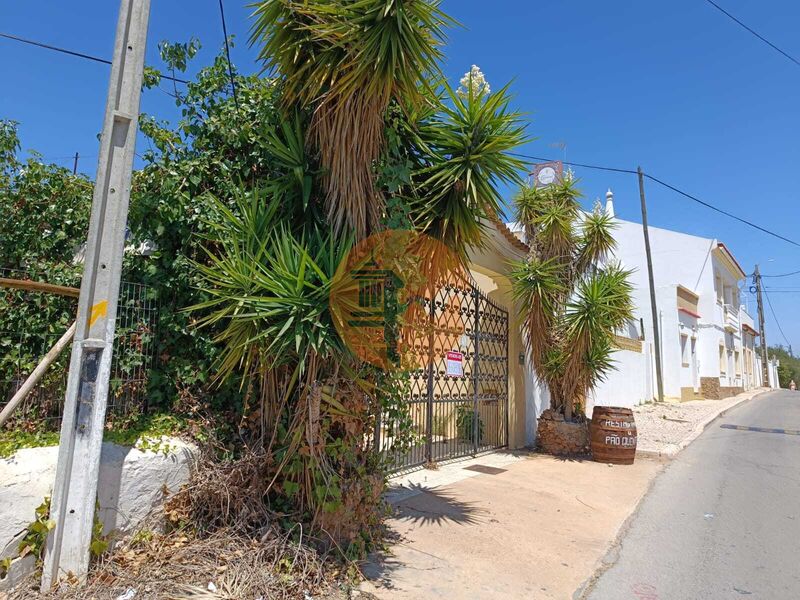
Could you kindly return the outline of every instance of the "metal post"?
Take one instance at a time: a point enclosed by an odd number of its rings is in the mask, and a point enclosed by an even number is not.
[[[71,573],[80,580],[87,574],[109,381],[131,181],[138,122],[150,0],[121,0],[109,88],[99,155],[83,276],[78,306],[77,325],[70,364],[55,481],[50,514],[56,525],[47,539],[42,581],[44,591]]]
[[[664,397],[660,338],[659,321],[657,306],[650,244],[648,226],[643,174],[641,167],[637,167],[641,206],[642,220],[649,284],[653,325],[658,400],[663,401]]]
[[[505,425],[504,447],[510,447],[510,416],[509,403],[509,379],[511,372],[509,361],[509,315],[506,311],[505,330],[505,345],[506,369],[504,403],[505,420],[504,427]]]
[[[426,432],[426,461],[428,466],[434,465],[433,454],[432,428],[434,412],[433,408],[434,396],[434,368],[435,354],[434,350],[435,340],[435,318],[436,292],[432,290],[430,301],[430,315],[429,324],[430,330],[428,338],[429,342],[429,360],[427,380]]]
[[[765,324],[762,293],[762,279],[760,273],[759,265],[755,265],[754,273],[753,277],[756,288],[758,311],[760,334],[760,352],[762,360],[762,386],[766,387],[770,387],[769,376],[769,368],[767,352],[767,346],[765,330]]]
[[[477,454],[479,441],[479,357],[480,321],[480,292],[474,288],[475,300],[475,316],[474,327],[475,337],[474,341],[473,370],[473,381],[474,385],[473,402],[473,440],[474,454]]]
[[[80,153],[76,152],[74,158],[73,170],[73,174],[76,175],[78,166],[79,154]]]

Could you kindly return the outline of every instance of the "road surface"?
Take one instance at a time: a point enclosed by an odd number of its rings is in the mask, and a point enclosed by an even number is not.
[[[800,599],[800,392],[776,391],[758,397],[737,407],[709,425],[702,435],[677,457],[658,478],[634,517],[619,546],[607,559],[612,565],[582,597],[592,600],[710,600],[722,599],[783,600]],[[786,432],[767,431],[780,428]]]

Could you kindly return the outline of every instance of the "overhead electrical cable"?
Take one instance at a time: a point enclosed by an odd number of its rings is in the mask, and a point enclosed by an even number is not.
[[[762,232],[793,245],[800,247],[800,243],[763,227],[752,222],[711,204],[696,197],[651,175],[644,173],[645,177],[675,192],[704,206],[719,213],[729,217]]]
[[[764,295],[766,298],[772,315],[776,325],[783,338],[787,345],[791,345],[781,326],[779,322],[772,304],[768,293],[764,289]]]
[[[798,66],[800,66],[800,61],[771,42],[755,31],[750,27],[734,16],[712,0],[706,0],[707,3],[711,5],[749,32],[776,51],[793,62]]]
[[[654,182],[671,190],[708,208],[764,233],[791,244],[800,247],[800,242],[793,240],[725,210],[705,201],[645,172],[643,175]],[[551,159],[512,152],[511,155],[530,160],[545,162],[561,162],[567,165],[599,170],[616,172],[628,174],[638,174],[635,170],[597,165],[555,160]]]
[[[760,275],[764,278],[779,278],[797,275],[800,275],[800,271],[796,271],[792,272],[780,274],[768,275]]]
[[[239,111],[239,106],[233,68],[230,55],[230,47],[224,11],[223,0],[219,0],[219,6],[222,25],[224,38],[226,57],[228,65],[228,71],[232,88],[233,97],[237,112]]]
[[[0,37],[3,38],[65,54],[104,64],[109,65],[113,63],[109,60],[63,48],[24,38],[14,35],[0,32]],[[188,85],[188,81],[178,78],[166,75],[161,75],[161,78]]]
[[[637,174],[636,170],[625,169],[605,166],[586,164],[547,158],[533,156],[514,152],[509,152],[510,155],[531,160],[545,162],[560,162],[569,166],[575,166],[585,168],[622,173],[631,174]]]

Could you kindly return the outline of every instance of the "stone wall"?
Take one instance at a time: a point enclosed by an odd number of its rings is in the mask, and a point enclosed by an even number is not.
[[[700,394],[706,399],[720,399],[720,385],[719,378],[713,377],[700,377]]]
[[[702,396],[706,399],[712,400],[716,400],[734,396],[743,393],[744,389],[741,387],[724,387],[720,385],[719,378],[711,377],[701,377],[700,381],[701,387],[700,391]]]
[[[175,438],[164,438],[157,451],[145,451],[104,442],[102,449],[98,488],[99,517],[103,524],[105,534],[114,534],[112,538],[130,533],[149,513],[162,505],[166,494],[173,493],[188,481],[196,450],[194,446]],[[0,459],[0,559],[16,557],[19,543],[35,516],[35,510],[52,491],[55,475],[58,446],[23,449],[6,459]],[[0,580],[0,592],[15,581],[33,570],[33,560],[14,561],[8,577]]]
[[[720,387],[720,399],[731,397],[735,396],[744,392],[743,387]]]
[[[543,412],[538,421],[537,444],[539,449],[547,453],[557,455],[571,455],[584,454],[589,451],[589,435],[587,422],[566,422],[562,414],[555,412],[550,408]]]

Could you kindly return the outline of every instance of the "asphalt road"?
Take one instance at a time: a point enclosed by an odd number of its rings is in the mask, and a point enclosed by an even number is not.
[[[701,436],[679,455],[656,480],[651,491],[642,502],[619,546],[606,560],[612,563],[584,596],[592,600],[696,600],[737,599],[760,600],[800,600],[800,392],[778,391],[760,396],[739,406],[710,424]],[[734,429],[730,426],[794,430],[786,433]]]

